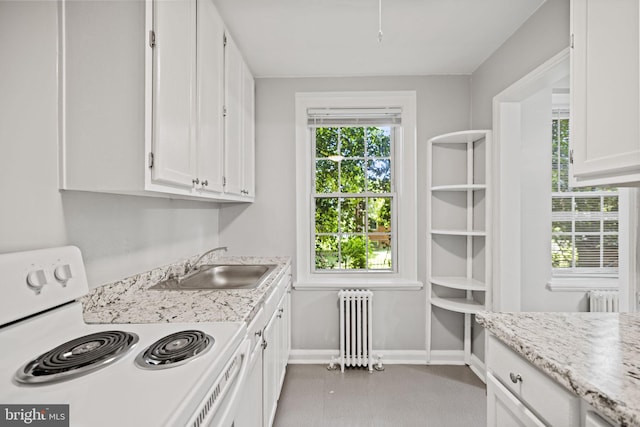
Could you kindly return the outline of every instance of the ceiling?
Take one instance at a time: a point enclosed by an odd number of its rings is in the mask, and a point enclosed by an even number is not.
[[[383,41],[378,43],[378,0],[214,0],[230,32],[256,77],[361,76],[400,75],[470,74],[504,42],[546,0],[382,0],[382,19]]]

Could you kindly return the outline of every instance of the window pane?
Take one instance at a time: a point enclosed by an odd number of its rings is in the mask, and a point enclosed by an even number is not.
[[[364,231],[366,212],[365,198],[343,198],[341,203],[340,218],[341,232],[351,233]]]
[[[384,192],[388,193],[391,192],[391,160],[374,159],[376,160],[369,160],[367,167],[367,191],[379,193]]]
[[[377,234],[375,235],[369,235],[369,257],[368,268],[373,269],[382,270],[386,269],[387,270],[392,269],[392,258],[390,241],[391,237],[389,234]]]
[[[363,269],[367,267],[367,243],[365,237],[361,235],[351,235],[342,238],[341,243],[342,267],[348,269]]]
[[[575,261],[576,267],[587,267],[596,268],[600,267],[600,249],[601,241],[600,236],[586,236],[576,236],[575,242],[576,246],[576,250]]]
[[[338,137],[339,133],[338,128],[318,128],[315,130],[316,134],[316,157],[321,158],[326,158],[330,156],[338,155]]]
[[[604,223],[604,231],[607,232],[617,232],[619,228],[619,224],[617,220],[605,220]]]
[[[553,235],[551,241],[552,263],[552,268],[572,268],[573,266],[572,259],[573,261],[573,248],[571,236],[557,236]]]
[[[315,221],[315,227],[316,233],[338,233],[338,208],[339,198],[316,198]]]
[[[603,266],[615,268],[619,267],[618,261],[619,257],[618,236],[616,235],[608,235],[603,238],[604,242],[603,253]]]
[[[391,128],[387,127],[374,127],[366,129],[367,133],[367,153],[369,157],[389,157],[391,152],[391,137],[390,139]]]
[[[368,211],[369,227],[369,232],[382,232],[387,233],[391,232],[391,198],[387,197],[388,198],[369,198],[368,203],[369,213]]]
[[[315,247],[315,265],[316,269],[332,269],[339,268],[338,240],[337,236],[316,236]]]
[[[575,208],[577,212],[600,212],[601,209],[600,204],[600,197],[588,197],[584,198],[580,197],[576,199],[576,208]]]
[[[332,193],[338,191],[338,163],[330,160],[316,160],[315,183],[315,191],[318,193]]]
[[[576,221],[575,226],[575,231],[578,232],[593,232],[598,233],[601,231],[600,228],[600,221]]]
[[[569,233],[572,232],[572,222],[570,221],[553,221],[552,224],[552,231],[556,233],[563,232]]]
[[[552,200],[552,212],[572,212],[572,197],[556,197],[554,196]]]
[[[603,211],[606,212],[617,212],[619,211],[618,200],[618,196],[612,197],[603,197]]]
[[[365,179],[364,160],[343,160],[340,164],[340,191],[344,193],[361,193],[365,191]]]
[[[341,145],[340,154],[344,157],[364,157],[365,153],[364,128],[353,127],[353,128],[340,128],[341,138]]]

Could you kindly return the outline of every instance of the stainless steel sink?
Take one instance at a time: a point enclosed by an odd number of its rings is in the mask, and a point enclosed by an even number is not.
[[[161,282],[149,288],[151,290],[221,290],[244,289],[253,289],[259,287],[276,267],[276,265],[246,264],[207,264],[195,268],[186,276],[179,278],[172,278]]]

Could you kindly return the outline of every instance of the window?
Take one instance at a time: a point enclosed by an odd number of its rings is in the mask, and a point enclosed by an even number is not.
[[[569,275],[595,275],[617,277],[619,264],[619,195],[616,188],[608,187],[592,187],[572,188],[569,184],[569,120],[567,111],[554,111],[552,122],[552,237],[551,243],[552,271],[554,276]]]
[[[315,271],[349,270],[364,271],[386,271],[393,270],[394,239],[393,234],[395,219],[392,148],[396,130],[391,126],[363,126],[317,127],[312,123],[312,142],[315,155],[313,166],[314,247]]]
[[[362,287],[382,289],[415,289],[423,287],[417,279],[417,185],[416,96],[414,91],[399,92],[296,93],[296,288],[349,288]]]

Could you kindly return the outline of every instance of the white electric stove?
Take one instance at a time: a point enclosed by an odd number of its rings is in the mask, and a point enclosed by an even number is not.
[[[0,255],[0,284],[2,291],[0,308],[0,409],[0,422],[2,426],[3,417],[26,417],[31,409],[41,411],[47,405],[68,405],[68,425],[93,427],[106,426],[221,426],[228,427],[245,374],[249,348],[248,342],[243,341],[246,332],[244,323],[84,324],[81,304],[75,300],[89,291],[80,251],[75,246],[49,249]]]

